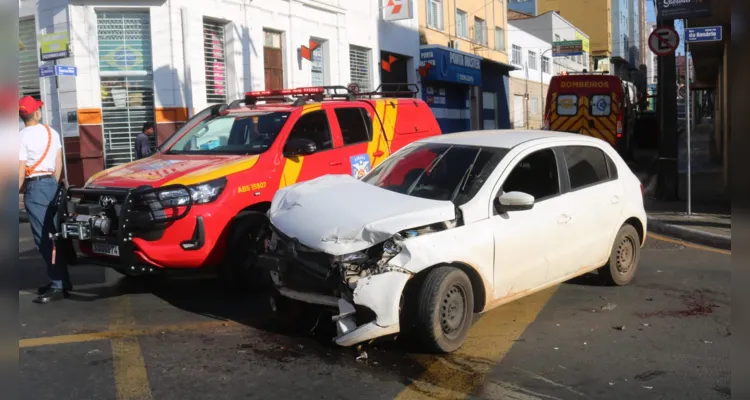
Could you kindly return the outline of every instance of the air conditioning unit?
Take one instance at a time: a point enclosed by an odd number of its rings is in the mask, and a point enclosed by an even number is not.
[[[448,47],[458,50],[459,48],[459,42],[456,40],[449,40],[448,43]]]

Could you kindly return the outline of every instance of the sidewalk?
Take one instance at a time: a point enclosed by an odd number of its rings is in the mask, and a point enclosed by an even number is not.
[[[645,186],[645,207],[648,214],[648,231],[654,233],[672,237],[694,243],[726,250],[731,250],[731,203],[728,196],[721,194],[721,170],[712,167],[708,161],[696,157],[690,163],[697,167],[692,175],[692,216],[687,216],[686,189],[686,173],[679,173],[680,201],[674,202],[664,202],[655,199],[656,185],[656,177],[653,163],[649,162],[649,157],[655,157],[655,154],[644,154],[644,158],[638,160],[630,166]]]

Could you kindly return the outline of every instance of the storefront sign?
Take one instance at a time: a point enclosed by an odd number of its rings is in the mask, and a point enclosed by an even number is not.
[[[386,21],[394,21],[412,19],[413,15],[412,0],[383,0],[382,3],[383,4],[382,8],[384,13],[383,18]]]
[[[552,47],[553,57],[564,56],[582,55],[584,50],[583,49],[583,40],[569,40],[567,41],[563,41],[553,42]]]
[[[711,15],[711,0],[656,0],[657,18],[662,19],[682,19],[698,17],[706,17]]]
[[[432,80],[449,82],[477,86],[481,85],[481,58],[471,54],[458,51],[447,47],[434,45],[422,46],[420,52],[420,66],[425,66],[430,65],[430,68],[426,68],[423,78],[426,80]]]
[[[39,39],[40,47],[40,57],[42,61],[48,61],[70,57],[70,42],[68,32],[66,31],[40,35]]]

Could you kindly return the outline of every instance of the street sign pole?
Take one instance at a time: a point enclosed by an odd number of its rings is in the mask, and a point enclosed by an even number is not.
[[[58,115],[60,123],[60,131],[62,151],[63,157],[63,170],[65,181],[68,182],[68,175],[66,153],[65,147],[64,124],[61,103],[59,87],[59,77],[56,70],[55,77],[55,88],[57,100]],[[54,61],[54,67],[57,71],[58,62],[57,58]]]
[[[689,55],[689,41],[685,40],[685,91],[686,129],[686,136],[687,178],[687,215],[692,216],[691,191],[691,124],[692,126],[691,104],[690,74]],[[688,26],[688,19],[683,19],[685,32],[687,32]]]

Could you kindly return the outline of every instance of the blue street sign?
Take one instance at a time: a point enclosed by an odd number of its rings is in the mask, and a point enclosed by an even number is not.
[[[707,42],[722,41],[722,26],[711,26],[705,27],[686,28],[686,43],[692,43]]]
[[[57,65],[55,67],[55,74],[58,76],[77,76],[77,69],[75,66]]]
[[[39,67],[39,77],[43,78],[47,77],[58,76],[77,76],[77,67],[73,66],[61,65],[46,65]]]
[[[43,78],[46,77],[55,76],[55,71],[54,66],[50,65],[45,65],[40,67],[39,68],[39,77]]]

